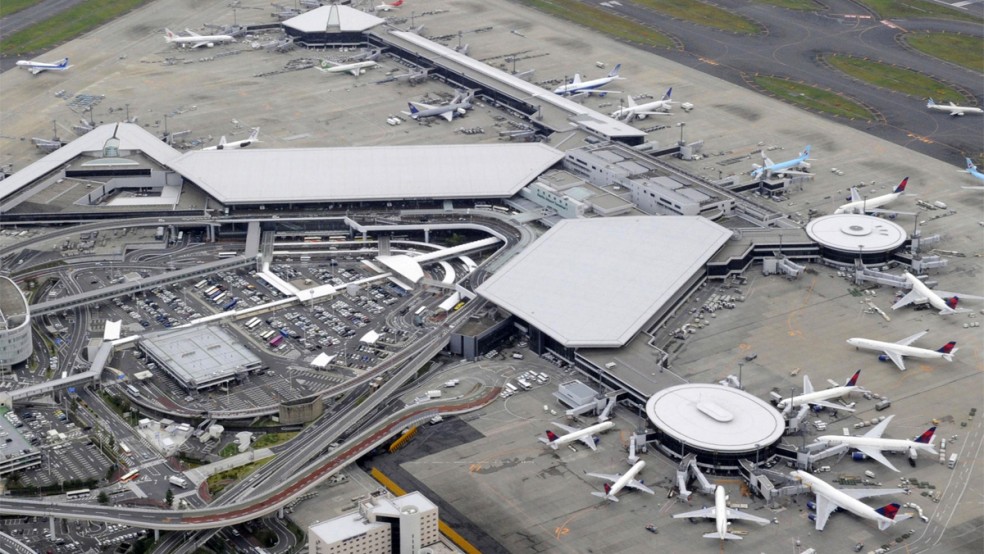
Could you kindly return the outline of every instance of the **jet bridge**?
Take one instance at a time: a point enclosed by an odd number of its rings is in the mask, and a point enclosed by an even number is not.
[[[699,492],[709,495],[713,495],[715,491],[715,486],[711,484],[697,466],[697,457],[694,452],[685,456],[678,465],[676,476],[680,497],[688,501],[692,493],[686,486],[691,480],[691,476],[695,479],[698,486]],[[740,460],[741,463],[746,463],[746,460]]]

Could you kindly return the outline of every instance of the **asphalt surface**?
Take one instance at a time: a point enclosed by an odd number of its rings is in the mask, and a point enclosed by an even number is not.
[[[654,50],[658,55],[741,86],[755,90],[746,79],[756,73],[787,78],[840,92],[874,109],[878,116],[877,122],[837,120],[853,127],[944,161],[961,165],[965,156],[979,156],[984,150],[984,118],[977,116],[954,117],[925,109],[926,99],[913,97],[859,82],[821,63],[817,58],[823,54],[836,53],[864,57],[913,69],[964,90],[968,98],[952,100],[959,105],[981,105],[984,100],[984,81],[979,73],[935,59],[901,45],[897,40],[904,32],[920,30],[958,32],[984,37],[984,27],[978,24],[939,20],[897,21],[894,28],[881,22],[870,12],[850,0],[824,0],[827,10],[815,12],[789,10],[743,0],[716,0],[715,4],[758,22],[767,31],[754,37],[717,31],[691,23],[670,18],[628,1],[587,0],[596,4],[677,38],[684,45],[682,50]],[[976,3],[969,6],[971,13],[984,13],[984,5]],[[751,126],[760,116],[751,111],[747,116]],[[843,14],[864,15],[871,18],[844,18]]]

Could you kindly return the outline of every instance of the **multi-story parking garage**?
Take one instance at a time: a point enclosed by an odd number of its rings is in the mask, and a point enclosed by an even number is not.
[[[25,361],[32,355],[33,349],[30,314],[27,302],[25,297],[17,285],[10,279],[6,277],[0,277],[0,368],[7,368]]]

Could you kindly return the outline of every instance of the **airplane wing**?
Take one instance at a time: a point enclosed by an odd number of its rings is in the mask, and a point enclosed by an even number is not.
[[[454,110],[448,110],[444,112],[439,115],[449,122],[453,121]]]
[[[911,336],[895,342],[897,344],[906,346],[925,335],[929,331],[922,331]]]
[[[915,212],[908,212],[893,210],[886,210],[878,208],[867,209],[867,212],[872,213],[877,213],[889,215],[915,215]]]
[[[971,295],[966,295],[961,293],[955,292],[946,291],[938,290],[934,290],[935,293],[942,298],[950,298],[956,296],[961,300],[984,300],[984,297]]]
[[[46,70],[48,68],[39,67],[35,66],[30,68],[30,73],[31,71],[32,75],[36,75]]]
[[[641,115],[654,115],[652,116],[661,115],[666,116],[673,115],[672,113],[665,111],[637,111],[636,114]]]
[[[197,42],[192,45],[192,48],[195,49],[209,44],[208,41],[200,41],[202,42]]]
[[[863,196],[859,193],[855,187],[851,187],[851,202],[855,202],[863,200]]]
[[[597,447],[595,443],[595,435],[591,435],[585,436],[579,438],[580,441],[591,448],[594,452]]]
[[[196,33],[187,28],[185,30],[191,38],[198,37],[203,36],[201,35]]]
[[[618,94],[620,94],[624,92],[622,91],[618,91],[602,89],[592,89],[590,90],[585,92],[593,94],[595,93]]]
[[[357,77],[360,75],[360,68],[356,67],[355,68],[349,69],[347,72]]]
[[[777,174],[788,175],[811,175],[810,173],[796,170],[784,169],[785,170],[780,170],[773,172]]]
[[[892,494],[899,494],[904,493],[903,489],[896,488],[894,489],[838,489],[842,492],[858,500],[876,496],[882,496]]]
[[[728,520],[742,520],[751,521],[759,524],[760,525],[767,525],[771,522],[767,519],[748,514],[738,510],[730,508],[726,510],[726,516]]]
[[[710,507],[699,510],[677,514],[672,517],[677,518],[693,518],[697,517],[712,518],[716,518],[716,511],[715,507]]]
[[[605,474],[589,472],[586,475],[607,480],[613,482],[617,481],[617,479],[622,476],[619,474]]]
[[[637,490],[651,494],[655,494],[655,492],[649,488],[645,486],[642,482],[633,479],[629,481],[626,485],[626,487],[630,487]]]
[[[901,370],[905,372],[905,366],[903,356],[895,352],[891,352],[886,350],[882,352]]]
[[[578,431],[578,429],[561,424],[556,422],[552,422],[553,425],[559,428],[564,430],[567,434],[572,433]]]
[[[893,310],[906,306],[914,302],[926,300],[926,297],[922,294],[914,289],[908,293],[896,302],[892,307]]]
[[[870,458],[878,462],[896,472],[900,472],[897,468],[887,460],[880,450],[874,447],[859,446],[854,448]]]
[[[889,416],[884,420],[863,435],[864,437],[869,438],[881,438],[888,425],[894,417],[894,414]]]
[[[840,507],[836,502],[825,496],[817,494],[816,499],[816,523],[815,528],[819,531],[823,530],[830,514],[832,513]]]
[[[816,400],[809,402],[810,405],[821,406],[830,409],[836,410],[840,410],[852,412],[856,411],[852,408],[838,404],[820,400]]]

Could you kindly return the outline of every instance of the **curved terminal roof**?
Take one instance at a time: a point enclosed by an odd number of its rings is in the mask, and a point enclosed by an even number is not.
[[[855,253],[880,253],[892,251],[901,246],[907,238],[907,234],[901,226],[881,218],[859,214],[834,214],[813,219],[806,225],[806,231],[809,237],[824,247],[842,252]]]
[[[347,6],[337,5],[327,5],[309,11],[281,22],[283,26],[305,33],[324,32],[328,30],[339,32],[363,32],[386,21],[374,15]]]
[[[6,277],[0,276],[0,330],[7,330],[19,327],[29,320],[29,310],[27,301],[23,293],[19,288],[14,281]]]
[[[678,441],[698,449],[721,452],[739,453],[757,450],[772,444],[781,438],[785,428],[785,423],[780,413],[766,402],[741,390],[714,384],[684,384],[665,389],[650,397],[646,407],[647,415],[655,426]]]
[[[541,143],[354,147],[340,148],[267,149],[252,148],[235,150],[191,151],[172,161],[169,166],[224,204],[298,202],[399,200],[421,198],[453,199],[458,198],[498,198],[511,196],[563,158],[562,152]]]
[[[655,217],[655,216],[562,220],[482,284],[476,292],[540,329],[566,347],[619,347],[627,342],[697,273],[703,271],[706,263],[731,238],[731,231],[702,217],[690,216]]]

